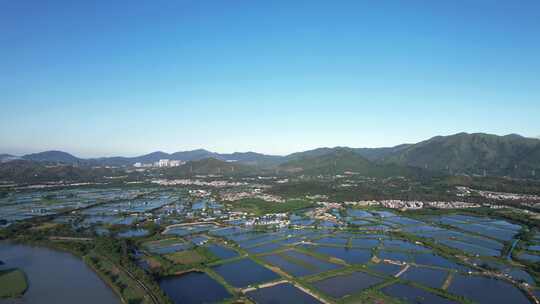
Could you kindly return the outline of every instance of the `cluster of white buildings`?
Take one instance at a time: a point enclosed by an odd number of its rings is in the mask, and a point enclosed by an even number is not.
[[[281,228],[286,227],[290,224],[289,217],[287,213],[278,213],[274,214],[269,214],[258,217],[252,218],[246,221],[245,224],[247,226],[272,226],[279,227]]]
[[[377,201],[373,200],[362,200],[360,201],[348,201],[343,203],[346,205],[350,206],[367,207],[374,206],[378,206],[381,204]]]
[[[415,210],[424,208],[449,209],[481,208],[480,204],[464,202],[460,201],[418,201],[396,200],[383,200],[379,201],[371,200],[369,201],[345,202],[346,205],[363,207],[378,206],[382,206],[386,208],[392,209],[409,210]]]
[[[144,163],[138,162],[133,165],[134,167],[139,168],[162,168],[177,167],[182,165],[186,163],[185,161],[178,160],[160,159],[159,161],[151,163]]]
[[[477,208],[481,207],[481,205],[476,203],[463,202],[459,201],[443,202],[439,201],[434,201],[432,202],[425,202],[426,205],[433,208],[442,209],[460,209],[473,208]]]
[[[328,196],[326,195],[321,195],[317,194],[315,195],[306,195],[306,198],[310,200],[324,200],[328,199]]]
[[[540,196],[536,195],[521,194],[509,193],[496,192],[486,191],[477,191],[479,195],[483,197],[495,200],[519,200],[536,201],[540,201]]]
[[[457,209],[474,208],[478,208],[482,206],[476,203],[472,203],[457,201],[449,201],[451,202],[443,201],[414,201],[392,200],[384,200],[380,201],[380,205],[387,208],[394,209],[408,210],[421,209],[425,207],[435,208],[440,209]]]
[[[387,208],[394,209],[412,210],[417,209],[422,209],[424,205],[424,202],[418,201],[412,201],[392,200],[382,200],[381,202],[380,200],[380,205]]]
[[[254,191],[248,192],[249,191],[237,192],[228,192],[220,193],[220,196],[222,200],[227,201],[237,201],[242,199],[251,198],[255,198],[263,200],[269,202],[283,203],[285,200],[279,196],[260,192],[261,191],[252,190]]]
[[[233,187],[246,185],[248,183],[240,182],[235,182],[220,180],[206,182],[198,179],[156,179],[151,182],[163,186],[173,186],[180,185],[187,186],[191,185],[198,186],[203,186],[219,188],[228,187]]]
[[[192,196],[200,198],[209,197],[211,195],[211,191],[209,191],[201,189],[197,189],[193,190],[189,190],[189,194]]]
[[[536,195],[523,194],[511,193],[499,192],[489,191],[477,190],[466,187],[459,186],[461,187],[457,187],[458,192],[457,196],[469,196],[475,193],[485,198],[496,200],[517,200],[536,201],[540,201],[540,196]]]
[[[314,208],[313,210],[309,211],[306,213],[310,218],[318,220],[332,222],[336,223],[339,221],[336,215],[332,214],[331,211],[333,209],[339,209],[343,208],[341,204],[337,203],[327,202],[317,202],[317,204],[321,207]]]

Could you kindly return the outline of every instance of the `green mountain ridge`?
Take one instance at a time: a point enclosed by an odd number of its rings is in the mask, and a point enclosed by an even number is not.
[[[279,170],[289,173],[311,175],[334,175],[347,173],[373,177],[403,176],[413,174],[413,170],[399,165],[375,163],[360,155],[350,148],[335,148],[327,150],[325,154],[318,154],[322,151],[320,150],[315,153],[302,156],[297,155],[291,160],[278,166]]]
[[[438,136],[410,146],[402,150],[377,158],[380,162],[419,167],[435,171],[442,171],[452,174],[458,173],[486,175],[506,175],[518,177],[534,177],[534,170],[540,170],[540,140],[521,136],[513,134],[501,136],[479,133],[468,134],[464,132],[449,136]]]
[[[130,166],[137,162],[153,162],[163,158],[183,160],[191,163],[188,172],[185,165],[174,169],[179,174],[217,174],[231,172],[235,174],[254,174],[276,172],[293,174],[300,173],[312,175],[338,173],[346,171],[358,172],[365,175],[384,176],[391,173],[398,175],[409,173],[414,168],[445,174],[454,175],[458,174],[500,176],[537,179],[540,175],[540,139],[529,138],[514,134],[502,136],[480,133],[459,133],[448,136],[437,136],[415,144],[404,144],[393,147],[369,148],[328,147],[294,153],[286,156],[267,155],[253,152],[237,152],[229,154],[221,154],[201,149],[170,154],[160,151],[136,157],[112,157],[89,159],[82,159],[61,151],[49,151],[26,155],[21,158],[27,161],[39,163],[72,165],[76,167],[95,166]],[[1,167],[20,158],[11,156],[2,158]]]
[[[233,161],[255,166],[272,166],[278,164],[284,160],[283,156],[269,155],[253,152],[217,153],[202,149],[195,149],[197,150],[182,151],[169,154],[161,151],[157,151],[139,156],[131,157],[116,156],[112,157],[86,158],[80,158],[66,152],[60,151],[47,151],[23,155],[21,158],[30,161],[54,164],[61,164],[83,166],[131,166],[136,163],[153,163],[163,159],[187,161],[193,161],[211,158],[218,159],[224,161]],[[3,154],[0,157],[0,161],[8,161],[19,158],[13,155]]]
[[[15,160],[0,164],[0,181],[4,182],[27,183],[47,182],[56,181],[78,182],[99,181],[106,181],[107,177],[124,175],[125,172],[115,170],[107,168],[100,168],[78,167],[70,165],[51,166],[36,162],[24,160]]]
[[[173,168],[169,168],[165,170],[165,174],[169,177],[177,177],[199,175],[246,175],[253,174],[257,171],[254,167],[235,162],[229,162],[213,158],[206,158],[199,160],[191,161],[181,166]]]

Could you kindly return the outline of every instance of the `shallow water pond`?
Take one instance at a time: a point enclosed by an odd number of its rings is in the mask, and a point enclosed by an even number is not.
[[[400,278],[411,281],[430,287],[435,288],[439,288],[442,286],[448,275],[446,271],[436,269],[416,267],[410,267],[407,271],[400,276]]]
[[[289,250],[278,254],[274,254],[263,257],[264,260],[269,263],[294,276],[303,276],[315,274],[338,268],[342,266],[320,260],[308,255],[291,250]]]
[[[351,240],[351,246],[354,247],[366,248],[370,249],[376,247],[380,245],[380,241],[376,239],[360,238],[354,238],[352,239]]]
[[[393,284],[380,290],[384,293],[390,296],[398,299],[403,302],[407,303],[416,304],[448,304],[459,303],[454,301],[444,298],[421,289],[404,284]]]
[[[412,251],[424,251],[428,250],[427,248],[407,241],[401,240],[384,240],[383,245],[385,249],[397,250]]]
[[[377,272],[392,276],[398,273],[402,268],[402,266],[386,263],[377,263],[379,264],[374,264],[369,266],[369,268]]]
[[[378,257],[383,260],[390,260],[404,262],[411,260],[411,257],[407,254],[402,252],[388,251],[384,250],[380,250],[377,254]]]
[[[145,236],[149,234],[149,231],[145,229],[133,229],[125,231],[124,231],[117,234],[117,236],[123,238],[138,237]]]
[[[159,283],[161,288],[174,303],[183,304],[189,304],[210,303],[219,302],[231,296],[225,288],[205,273],[199,272],[192,272],[178,276],[163,278]]]
[[[463,265],[458,264],[445,258],[435,254],[429,253],[418,253],[413,255],[415,264],[423,265],[441,267],[450,269],[454,269],[460,271],[465,272],[469,270],[469,268]]]
[[[316,247],[311,249],[318,253],[321,253],[330,256],[338,258],[350,264],[363,264],[368,262],[371,258],[371,251],[367,250],[357,249],[352,249],[341,247],[326,247],[322,246],[320,247]]]
[[[267,243],[259,246],[253,247],[247,249],[245,250],[252,254],[259,254],[271,252],[279,249],[282,246],[278,243],[272,242],[271,243]]]
[[[348,243],[348,239],[343,238],[329,237],[326,237],[313,241],[319,244],[324,244],[343,245],[343,246],[346,245]]]
[[[220,258],[221,259],[227,259],[232,258],[238,256],[237,252],[231,249],[219,245],[213,244],[209,244],[211,245],[207,245],[207,247],[211,253]]]
[[[257,263],[250,259],[243,259],[241,260],[215,266],[212,269],[226,280],[231,285],[239,288],[274,280],[278,278],[278,275],[267,268]]]
[[[486,277],[456,274],[453,279],[448,291],[448,292],[465,297],[478,303],[490,303],[488,304],[506,303],[521,304],[530,303],[526,296],[516,287],[504,281]]]
[[[522,253],[518,255],[518,258],[526,261],[536,263],[536,262],[540,262],[540,255],[535,255],[527,253]]]
[[[257,304],[287,304],[291,303],[308,304],[317,304],[321,302],[310,295],[297,288],[291,284],[285,283],[266,288],[258,289],[247,293],[247,296]]]
[[[311,284],[323,292],[335,298],[342,298],[342,297],[360,292],[365,289],[384,281],[384,279],[362,272],[354,272],[354,273],[332,277],[315,282]]]
[[[440,243],[452,248],[458,249],[472,255],[487,256],[496,257],[494,256],[499,256],[500,252],[499,251],[484,247],[477,245],[467,243],[455,240],[441,240]]]

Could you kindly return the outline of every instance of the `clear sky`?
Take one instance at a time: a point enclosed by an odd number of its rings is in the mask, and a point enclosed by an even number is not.
[[[169,152],[199,148],[220,152],[251,151],[279,154],[325,146],[379,147],[419,141],[434,136],[461,132],[516,133],[528,136],[540,136],[540,1],[455,0],[449,1],[384,1],[313,1],[276,0],[110,1],[0,0],[0,152],[20,154],[58,148],[83,157],[142,154],[157,150]]]

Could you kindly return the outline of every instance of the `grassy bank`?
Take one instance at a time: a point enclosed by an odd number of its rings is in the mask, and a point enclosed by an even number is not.
[[[0,271],[0,298],[7,298],[21,296],[28,289],[28,285],[25,273],[19,269],[9,269]]]

